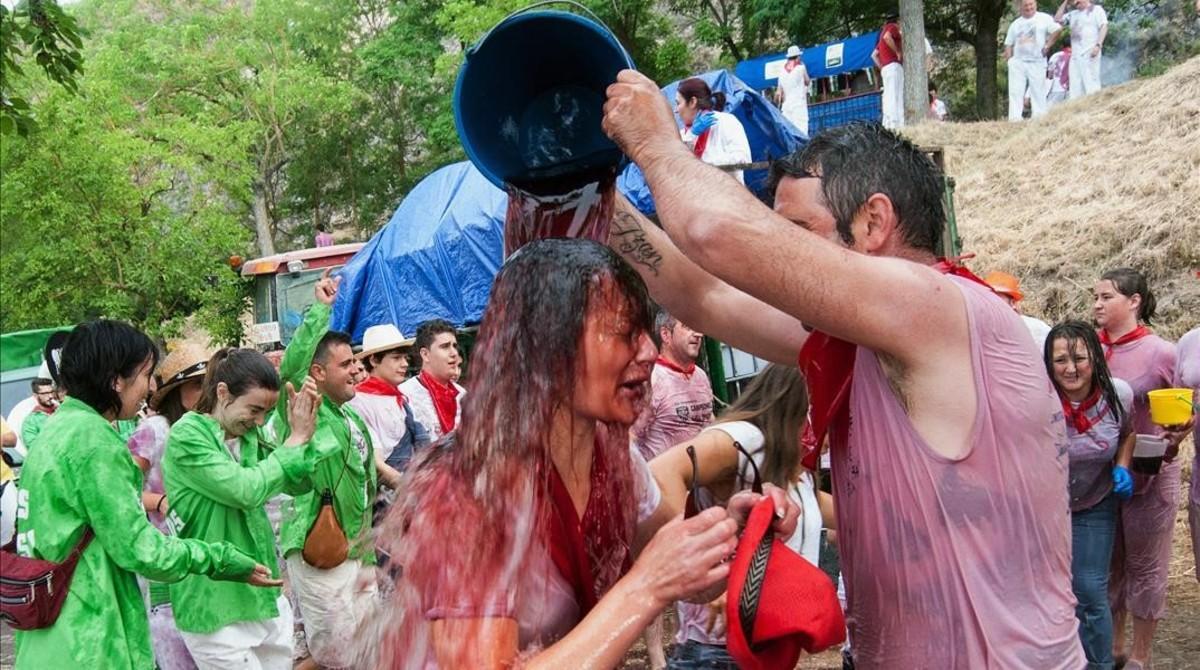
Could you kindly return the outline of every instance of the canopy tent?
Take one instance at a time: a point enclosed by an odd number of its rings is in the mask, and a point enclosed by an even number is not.
[[[725,70],[717,70],[698,75],[715,92],[724,92],[727,100],[727,111],[739,119],[745,129],[754,162],[767,162],[789,154],[802,147],[806,140],[797,128],[783,116],[779,109],[742,80]],[[649,188],[640,169],[632,163],[619,177],[618,187],[641,212],[652,216],[656,211]],[[746,186],[759,197],[764,196],[768,174],[766,169],[744,171]],[[673,107],[679,81],[662,88],[663,93]],[[677,118],[678,125],[682,128],[682,121]]]
[[[348,332],[357,343],[368,326],[392,322],[408,337],[422,321],[440,317],[460,328],[480,321],[493,279],[503,260],[503,228],[508,198],[467,161],[439,169],[425,178],[409,193],[389,221],[339,272],[342,279],[332,316],[332,328]],[[755,162],[778,158],[802,146],[804,139],[771,103],[726,71],[717,71],[699,75],[716,91],[726,92],[730,112],[739,118],[746,130]],[[654,214],[653,199],[638,166],[630,164],[618,178],[618,189],[645,213]],[[760,196],[765,186],[766,169],[745,172],[747,185]],[[664,96],[673,101],[679,81],[663,88]]]
[[[338,272],[342,279],[332,316],[331,327],[350,333],[354,341],[360,341],[367,326],[392,322],[407,336],[412,336],[418,324],[432,318],[443,318],[460,327],[478,321],[486,304],[492,281],[502,261],[502,230],[508,195],[494,186],[469,162],[461,162],[439,169],[424,179],[408,194],[389,222]]]
[[[6,371],[37,366],[41,364],[43,359],[43,350],[50,336],[55,332],[72,330],[74,326],[63,326],[54,328],[30,330],[0,334],[0,371]]]
[[[871,55],[878,42],[879,30],[840,41],[805,48],[801,57],[810,77],[814,79],[852,72],[874,66]],[[781,52],[742,61],[735,66],[736,76],[756,90],[761,91],[776,86],[778,76],[786,60],[786,54]]]

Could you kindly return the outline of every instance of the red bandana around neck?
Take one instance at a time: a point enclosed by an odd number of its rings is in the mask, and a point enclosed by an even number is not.
[[[395,398],[398,406],[403,407],[405,398],[398,388],[374,376],[370,376],[355,387],[358,392],[373,395],[390,396]]]
[[[848,437],[849,417],[849,400],[857,345],[839,339],[818,331],[813,331],[808,337],[799,355],[799,365],[805,376],[810,392],[810,419],[802,435],[802,443],[807,449],[801,464],[812,470],[817,470],[821,446],[828,435],[831,449],[844,446]],[[940,273],[961,277],[992,289],[988,284],[953,259],[940,258],[932,267]]]
[[[705,151],[709,140],[711,136],[712,129],[711,127],[705,130],[702,134],[698,136],[693,148],[693,152],[696,157],[702,159],[704,152]]]
[[[1087,432],[1102,419],[1107,412],[1098,413],[1094,418],[1088,418],[1087,413],[1099,403],[1101,397],[1100,388],[1094,388],[1090,394],[1076,407],[1072,407],[1072,401],[1059,389],[1058,393],[1065,418],[1079,435]]]
[[[1139,325],[1135,329],[1115,340],[1111,340],[1107,331],[1103,329],[1099,329],[1098,334],[1099,339],[1104,349],[1106,361],[1111,359],[1115,347],[1130,343],[1143,338],[1152,334],[1152,331],[1144,325]]]
[[[660,365],[681,374],[688,378],[693,374],[696,368],[696,364],[694,362],[686,367],[682,367],[676,364],[665,357],[659,356],[656,361],[656,365]]]
[[[629,567],[630,557],[626,548],[619,575],[599,575],[592,559],[595,550],[608,551],[628,544],[628,538],[623,538],[617,523],[620,501],[614,499],[609,488],[605,486],[606,469],[601,446],[598,441],[593,456],[590,478],[590,493],[582,518],[577,513],[571,497],[556,467],[550,462],[545,465],[549,472],[551,513],[547,541],[552,561],[573,589],[582,619],[595,605],[599,599]]]
[[[456,421],[458,404],[457,402],[458,390],[453,383],[443,384],[430,375],[427,371],[422,370],[417,378],[419,382],[430,394],[438,419],[442,433],[447,433],[454,429]]]

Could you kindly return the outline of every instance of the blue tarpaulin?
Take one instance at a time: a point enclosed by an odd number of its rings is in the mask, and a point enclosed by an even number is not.
[[[508,196],[488,181],[470,162],[463,162],[441,168],[422,180],[405,198],[388,223],[340,270],[342,280],[333,309],[331,327],[348,332],[356,343],[370,325],[393,323],[407,336],[412,336],[418,324],[431,318],[442,318],[460,327],[480,321],[494,277],[502,262],[503,228]],[[739,118],[745,128],[755,162],[777,158],[798,149],[805,142],[797,129],[768,101],[727,72],[719,71],[700,75],[714,91],[726,92],[730,112]],[[645,213],[654,213],[653,201],[640,170],[632,163],[618,178],[618,189]],[[766,170],[745,172],[747,185],[760,194],[766,178]],[[665,96],[673,102],[678,81],[662,89]]]
[[[836,42],[805,48],[801,57],[810,77],[814,79],[853,72],[874,66],[871,55],[878,42],[879,31]],[[780,52],[739,62],[734,69],[737,77],[750,86],[759,91],[776,86],[777,78],[786,60],[786,53]]]
[[[724,69],[696,75],[705,81],[714,92],[724,92],[728,101],[726,111],[737,117],[745,129],[754,162],[767,161],[780,158],[800,148],[806,141],[796,127],[783,116],[779,109],[737,77]],[[653,200],[643,175],[636,165],[631,164],[619,177],[618,187],[640,211],[648,215],[656,213]],[[744,172],[745,185],[760,197],[765,189],[768,175],[765,169]],[[675,82],[663,88],[663,92],[673,107],[679,82]],[[682,121],[676,119],[682,129]]]
[[[424,179],[407,195],[389,222],[340,271],[342,279],[332,316],[332,328],[350,333],[354,341],[359,343],[367,326],[393,322],[407,336],[413,336],[418,323],[439,317],[461,326],[479,321],[486,304],[492,281],[502,261],[502,230],[508,195],[494,186],[467,161],[441,168]]]

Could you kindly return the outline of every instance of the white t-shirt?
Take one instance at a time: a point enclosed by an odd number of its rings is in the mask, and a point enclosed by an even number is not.
[[[1048,36],[1053,34],[1062,28],[1050,15],[1042,12],[1037,12],[1030,18],[1019,16],[1014,20],[1008,29],[1004,44],[1012,49],[1013,58],[1022,61],[1031,61],[1042,62],[1045,58],[1043,52]]]
[[[933,118],[939,121],[943,121],[947,118],[948,110],[944,101],[940,99],[935,99],[930,106],[930,113]]]
[[[779,74],[778,84],[784,95],[783,107],[787,107],[799,105],[806,105],[809,88],[805,81],[807,73],[803,62],[799,62],[790,72],[784,71]]]
[[[1043,352],[1046,339],[1051,329],[1051,326],[1038,318],[1026,315],[1021,315],[1024,322],[1038,348],[1039,353]]]
[[[1107,24],[1107,16],[1103,7],[1093,4],[1086,10],[1073,10],[1067,13],[1064,18],[1064,23],[1071,28],[1071,43],[1073,54],[1082,57],[1089,56],[1088,51],[1098,44],[1100,29]]]
[[[711,129],[701,160],[705,163],[718,166],[752,163],[751,149],[742,123],[734,115],[724,112],[714,112],[717,118]],[[698,138],[688,130],[682,130],[683,141],[690,147],[694,146]],[[738,181],[744,184],[743,171],[730,172]]]
[[[376,452],[385,461],[404,437],[407,431],[405,410],[398,404],[396,397],[367,393],[359,391],[347,404],[355,410],[366,425]]]
[[[431,441],[436,441],[442,437],[443,433],[431,395],[417,377],[411,377],[400,384],[399,388],[402,394],[408,399],[416,421],[422,425],[429,433]],[[462,407],[466,391],[461,385],[454,383],[455,388],[458,389],[457,408],[454,426],[456,428],[461,422]]]
[[[37,399],[33,396],[29,396],[16,404],[12,409],[6,419],[6,422],[11,430],[14,431],[17,437],[17,442],[14,448],[24,458],[27,454],[27,449],[22,438],[22,427],[24,419],[32,412],[37,403]]]

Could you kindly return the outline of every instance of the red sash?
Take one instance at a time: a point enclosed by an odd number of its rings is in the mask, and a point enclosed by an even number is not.
[[[802,436],[802,443],[807,449],[801,464],[812,470],[817,470],[821,444],[828,435],[831,447],[844,445],[848,436],[849,418],[849,399],[857,345],[839,339],[818,331],[812,331],[806,341],[799,355],[799,366],[805,375],[810,393],[810,417]],[[992,289],[989,285],[966,268],[950,259],[939,259],[933,268],[941,273],[962,277]]]
[[[443,384],[434,378],[423,369],[418,377],[419,383],[430,393],[442,433],[446,433],[454,430],[457,414],[457,397],[459,392],[453,383]]]
[[[1089,418],[1086,413],[1099,403],[1101,397],[1100,388],[1094,388],[1091,393],[1077,408],[1073,407],[1070,400],[1061,390],[1057,390],[1062,405],[1064,416],[1079,435],[1087,432],[1102,419],[1107,412],[1098,413],[1094,418]]]
[[[1152,331],[1143,325],[1139,325],[1138,327],[1114,341],[1111,340],[1106,330],[1100,329],[1098,332],[1099,339],[1104,349],[1106,361],[1111,359],[1114,347],[1130,343],[1152,334]]]
[[[694,373],[696,366],[694,362],[685,368],[679,366],[665,357],[659,356],[656,361],[656,365],[661,365],[671,370],[679,373],[690,379],[690,376]]]
[[[403,408],[404,402],[404,397],[397,387],[390,384],[374,376],[369,376],[367,379],[356,386],[356,391],[371,395],[390,396],[395,398],[397,405]]]
[[[705,130],[700,136],[698,136],[693,148],[694,155],[698,158],[702,158],[704,152],[707,146],[708,141],[711,135],[712,129],[711,127]]]
[[[627,547],[630,538],[623,537],[614,520],[620,518],[619,509],[620,501],[613,499],[605,485],[606,472],[602,448],[597,443],[591,468],[589,497],[582,520],[577,514],[569,492],[553,464],[546,464],[549,471],[551,513],[547,540],[551,558],[558,570],[571,585],[580,608],[580,617],[585,616],[612,585],[603,576],[596,574],[592,559],[595,551],[609,551],[616,547],[627,546],[621,573],[627,571],[630,562]]]

